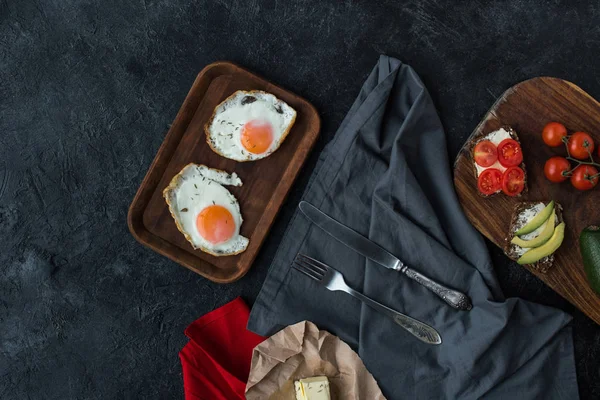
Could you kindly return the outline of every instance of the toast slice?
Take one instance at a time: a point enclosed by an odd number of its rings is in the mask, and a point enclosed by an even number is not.
[[[474,184],[477,185],[478,175],[478,170],[473,155],[475,146],[480,142],[484,140],[491,140],[496,145],[500,144],[495,142],[498,140],[492,140],[497,133],[502,130],[506,131],[506,134],[504,138],[510,138],[516,141],[521,145],[517,132],[511,126],[503,126],[499,129],[485,134],[477,135],[471,138],[468,147],[473,172],[475,179]],[[524,171],[524,188],[522,192],[514,197],[520,197],[528,191],[527,182],[527,172],[524,159],[519,166]],[[502,189],[490,195],[486,195],[477,190],[478,194],[483,197],[490,197],[502,192]],[[493,168],[495,164],[494,165],[487,168]]]
[[[523,253],[522,248],[510,242],[515,237],[514,233],[528,222],[527,216],[534,215],[542,209],[550,202],[548,201],[528,202],[520,202],[515,207],[510,222],[509,232],[505,240],[504,251],[507,256],[514,261],[517,261]],[[545,273],[553,266],[554,260],[554,253],[541,259],[533,264],[527,264],[532,268],[540,272]],[[563,222],[562,207],[560,204],[555,202],[555,226]],[[536,236],[535,231],[529,235]],[[532,237],[526,238],[531,239]]]

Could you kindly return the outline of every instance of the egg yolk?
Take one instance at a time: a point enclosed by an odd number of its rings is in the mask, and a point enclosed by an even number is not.
[[[248,122],[243,126],[241,136],[241,143],[246,150],[254,154],[260,154],[266,152],[270,147],[273,141],[273,128],[269,122],[253,120]]]
[[[196,221],[196,226],[200,235],[209,242],[213,244],[223,243],[232,238],[235,233],[235,224],[233,216],[225,207],[218,205],[214,205],[204,208],[198,215]]]

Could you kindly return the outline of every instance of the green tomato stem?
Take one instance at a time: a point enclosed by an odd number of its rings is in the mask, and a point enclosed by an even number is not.
[[[578,164],[574,169],[578,166],[581,165],[591,165],[596,167],[600,167],[600,164],[597,163],[592,160],[593,161],[588,162],[579,160],[574,158],[570,156],[569,156],[565,158]]]

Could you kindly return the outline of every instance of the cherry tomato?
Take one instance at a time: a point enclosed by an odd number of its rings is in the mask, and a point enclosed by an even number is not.
[[[547,160],[545,164],[544,171],[546,178],[552,182],[557,182],[555,183],[563,182],[569,178],[563,174],[571,169],[571,166],[569,162],[566,158],[558,156],[554,156]]]
[[[576,132],[572,135],[571,135],[568,141],[568,150],[571,156],[578,159],[583,160],[589,158],[590,154],[594,151],[595,144],[592,138],[588,133],[582,132]]]
[[[517,167],[510,167],[503,173],[502,180],[502,190],[506,195],[511,196],[515,196],[519,194],[523,191],[525,183],[524,178],[524,172],[521,168]]]
[[[495,145],[491,141],[487,140],[478,142],[474,149],[474,159],[477,164],[483,167],[488,167],[492,165],[496,162],[497,158],[497,150]]]
[[[585,191],[594,188],[598,183],[598,170],[594,166],[588,165],[581,165],[575,169],[571,177],[571,182],[574,187],[579,190]]]
[[[518,142],[512,139],[505,139],[497,146],[498,160],[500,164],[507,168],[520,165],[523,160],[523,156],[521,147]]]
[[[495,193],[499,191],[502,186],[501,182],[502,178],[502,172],[495,168],[488,168],[481,173],[478,178],[478,188],[481,193],[485,195],[490,195]]]
[[[542,137],[545,144],[551,147],[555,147],[559,146],[563,143],[562,139],[567,136],[567,131],[566,127],[562,124],[557,122],[550,122],[543,128]]]

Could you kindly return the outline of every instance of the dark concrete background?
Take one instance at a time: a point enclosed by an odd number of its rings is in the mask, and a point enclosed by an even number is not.
[[[429,88],[447,130],[451,158],[498,95],[516,82],[542,74],[569,79],[600,99],[600,81],[596,72],[600,42],[600,10],[598,2],[546,1],[523,0],[510,3],[423,1],[274,1],[104,0],[0,0],[0,399],[182,398],[183,389],[178,352],[187,341],[182,332],[192,320],[239,295],[252,303],[258,292],[274,253],[319,153],[334,133],[380,53],[396,56],[414,67]],[[239,283],[216,285],[136,243],[127,230],[126,210],[195,77],[208,62],[230,59],[307,98],[319,109],[323,122],[321,137],[251,271]],[[508,261],[497,248],[490,247],[505,294],[561,308],[572,314],[579,385],[582,399],[600,397],[600,328],[519,266]]]

